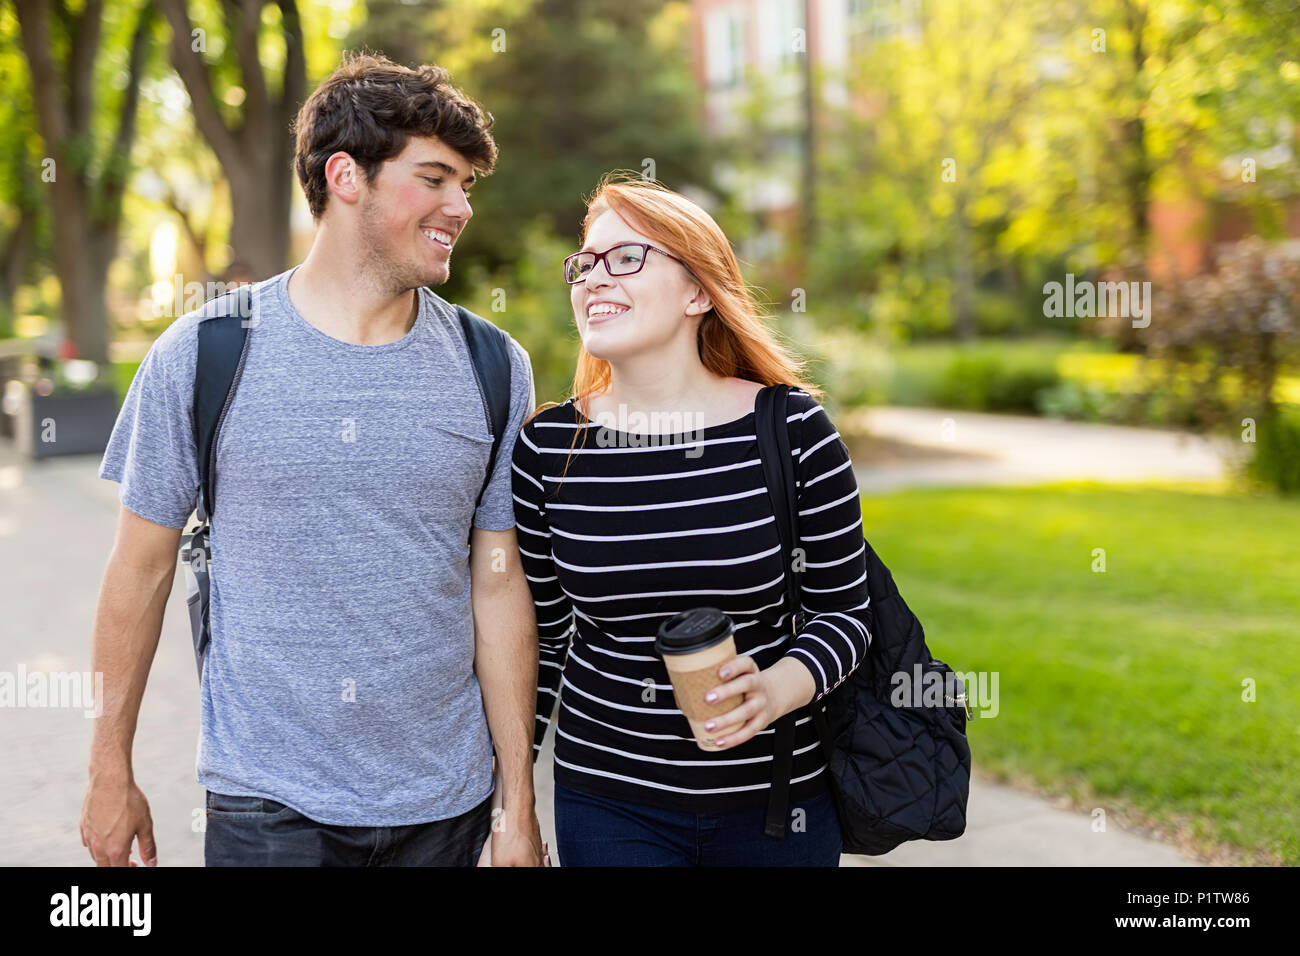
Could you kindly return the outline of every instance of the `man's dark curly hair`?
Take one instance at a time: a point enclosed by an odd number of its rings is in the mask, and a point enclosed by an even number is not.
[[[490,132],[494,118],[452,85],[445,69],[427,64],[413,69],[395,63],[381,55],[362,53],[346,56],[340,66],[313,92],[300,109],[294,127],[296,138],[295,169],[315,221],[321,220],[329,195],[324,172],[327,159],[340,150],[352,156],[370,182],[374,179],[383,163],[403,151],[409,136],[433,136],[462,155],[483,176],[494,170],[498,149]]]

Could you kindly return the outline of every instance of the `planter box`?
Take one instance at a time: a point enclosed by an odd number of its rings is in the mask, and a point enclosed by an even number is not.
[[[117,395],[112,389],[103,390],[39,396],[25,389],[25,396],[13,423],[17,449],[34,459],[73,454],[103,454],[117,417]]]

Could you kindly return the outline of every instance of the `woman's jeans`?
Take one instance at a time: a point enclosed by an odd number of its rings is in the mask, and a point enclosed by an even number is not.
[[[561,866],[838,866],[842,846],[838,818],[829,792],[791,807],[784,840],[765,836],[766,808],[719,813],[689,813],[656,808],[573,791],[556,784],[553,790],[558,853]]]

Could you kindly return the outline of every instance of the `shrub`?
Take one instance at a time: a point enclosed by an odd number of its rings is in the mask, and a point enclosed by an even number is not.
[[[1286,494],[1300,494],[1300,409],[1292,407],[1279,409],[1257,425],[1255,454],[1247,466],[1247,475]]]
[[[1037,396],[1043,391],[1057,386],[1060,380],[1054,370],[1033,368],[1009,368],[990,381],[987,408],[993,411],[1015,411],[1033,414],[1037,412]]]
[[[946,368],[935,397],[940,405],[976,410],[1038,413],[1037,396],[1039,392],[1057,385],[1061,380],[1053,368],[1030,365],[1010,366],[998,354],[957,355]]]
[[[980,334],[996,336],[1025,332],[1030,326],[1033,313],[1026,309],[1021,297],[1005,291],[991,291],[981,290],[976,295],[974,308],[977,328]]]
[[[1057,384],[1040,390],[1036,396],[1036,406],[1043,415],[1053,418],[1083,420],[1091,422],[1107,420],[1110,405],[1106,391],[1096,384],[1083,384],[1071,381],[1062,381]]]
[[[1144,381],[1143,391],[1168,393],[1177,418],[1190,417],[1200,428],[1226,428],[1245,417],[1269,421],[1276,406],[1274,395],[1280,380],[1300,361],[1300,261],[1283,246],[1254,238],[1230,245],[1219,254],[1216,271],[1207,274],[1156,280],[1148,330],[1128,330],[1130,319],[1110,318],[1100,324],[1112,332],[1131,331],[1164,375]]]

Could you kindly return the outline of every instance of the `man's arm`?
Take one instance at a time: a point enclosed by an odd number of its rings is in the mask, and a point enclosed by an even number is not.
[[[542,865],[542,846],[536,813],[532,768],[532,742],[538,669],[538,641],[534,608],[522,567],[514,529],[490,531],[474,527],[471,534],[470,551],[471,594],[475,630],[475,666],[501,776],[504,828],[492,836],[492,865]]]
[[[103,712],[94,723],[89,764],[89,781],[82,809],[81,839],[98,865],[128,866],[132,840],[137,839],[140,858],[148,865],[155,865],[157,853],[147,801],[134,782],[132,759],[133,740],[142,697],[159,640],[165,607],[174,579],[181,530],[154,524],[121,506],[116,537],[101,586],[92,639],[92,671],[103,674]]]

